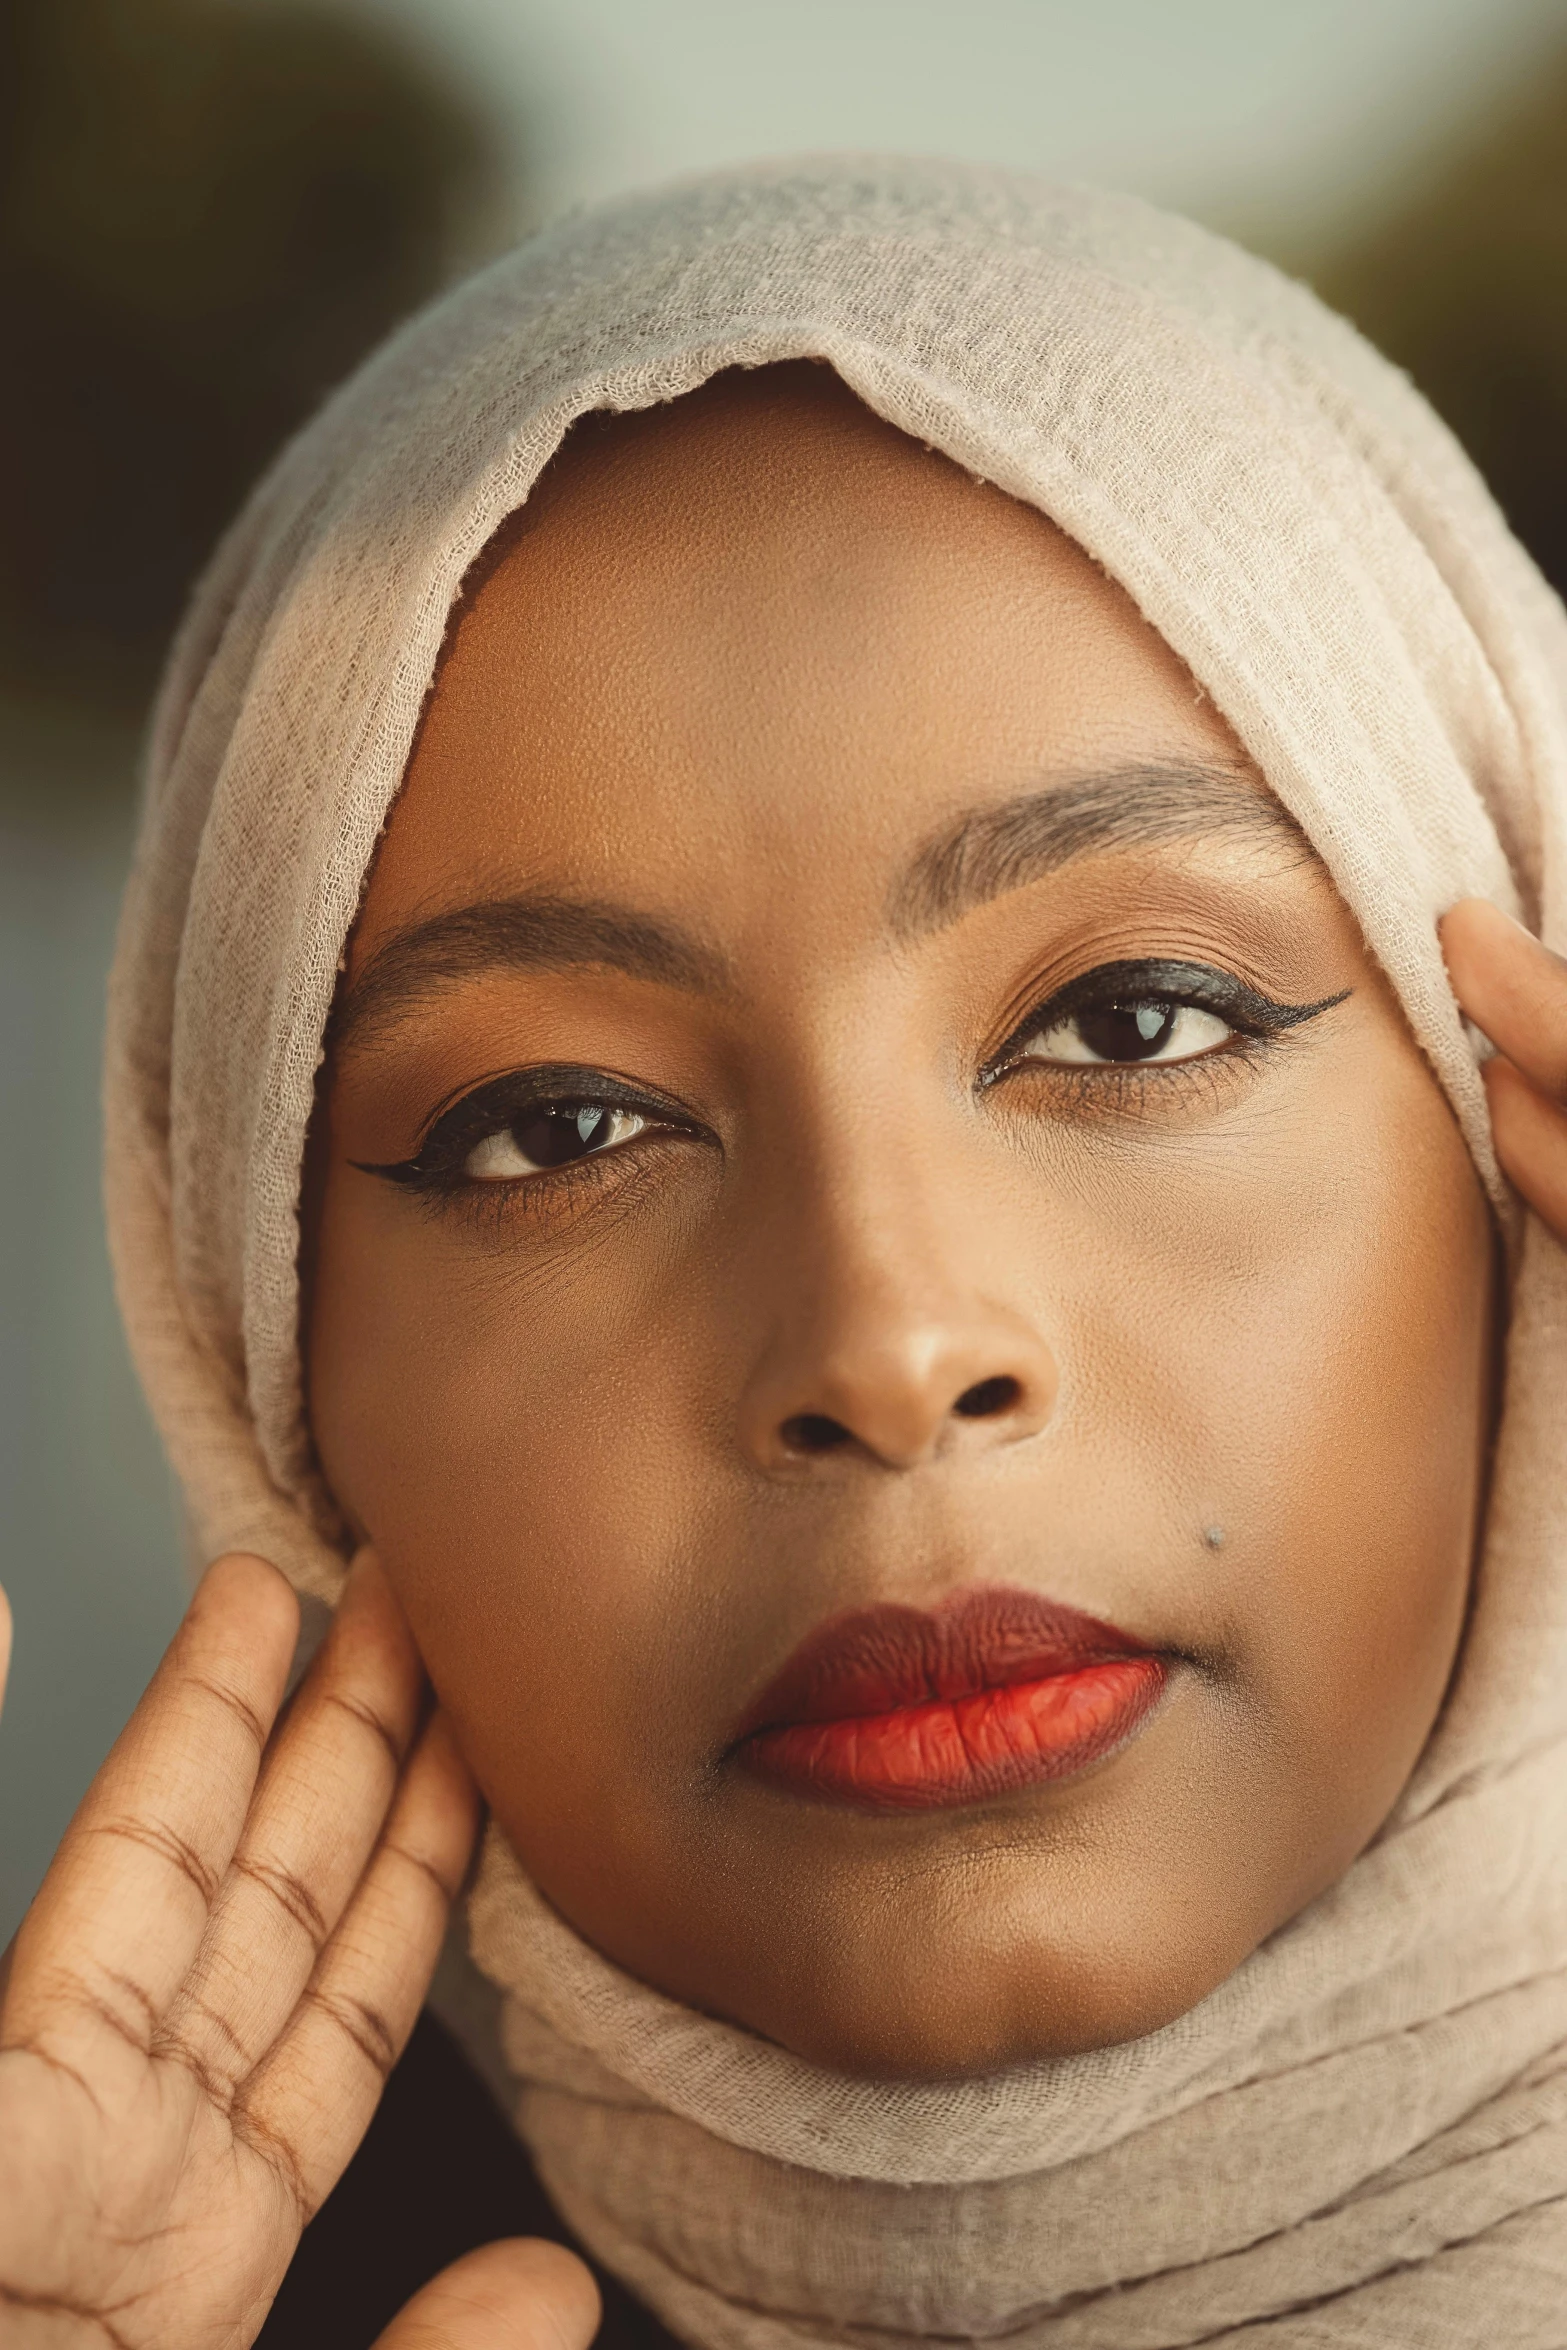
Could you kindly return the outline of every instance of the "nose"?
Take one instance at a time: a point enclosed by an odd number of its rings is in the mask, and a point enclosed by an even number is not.
[[[879,1250],[872,1262],[823,1262],[814,1283],[798,1285],[741,1400],[740,1435],[743,1450],[765,1474],[790,1474],[832,1460],[857,1460],[893,1470],[909,1470],[950,1451],[987,1449],[1024,1440],[1045,1426],[1054,1405],[1059,1380],[1052,1352],[1025,1314],[918,1251],[891,1262]]]

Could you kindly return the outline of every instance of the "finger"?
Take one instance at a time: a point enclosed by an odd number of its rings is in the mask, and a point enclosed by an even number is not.
[[[3,1707],[12,1647],[12,1616],[7,1595],[0,1586],[0,1711]],[[0,2011],[3,2011],[15,1948],[15,1935],[0,1954]],[[3,2034],[3,2016],[0,2016],[0,2034]]]
[[[1493,1044],[1540,1089],[1556,1098],[1567,1098],[1567,963],[1486,900],[1463,900],[1444,917],[1439,936],[1453,986],[1464,1012]]]
[[[238,2090],[233,2109],[234,2134],[268,2162],[298,2207],[300,2222],[312,2216],[346,2166],[367,2126],[387,2077],[413,2028],[441,1948],[451,1902],[462,1881],[478,1829],[479,1799],[445,1716],[437,1712],[427,1725],[403,1778],[386,1830],[338,1928],[326,1945],[287,2029],[253,2076]]]
[[[265,1743],[284,1690],[297,1632],[298,1604],[278,1571],[257,1557],[232,1553],[211,1566],[148,1690],[87,1793],[19,1933],[5,2009],[5,2046],[30,2045],[112,2086],[124,2064],[142,2065],[154,2030],[192,1962],[215,1893],[238,1842]]]
[[[0,1710],[2,1710],[7,1683],[12,1643],[12,1617],[8,1599],[4,1589],[0,1586]],[[15,1946],[15,1936],[0,1954],[0,2010],[3,2010]],[[0,2020],[0,2033],[3,2033],[3,2020]]]
[[[1508,1178],[1557,1237],[1567,1241],[1567,1108],[1550,1101],[1506,1060],[1489,1061],[1484,1072],[1490,1108],[1493,1137],[1499,1162]]]
[[[587,2350],[600,2323],[602,2303],[588,2267],[565,2247],[539,2240],[509,2239],[484,2246],[451,2265],[414,2296],[375,2343],[374,2350]]]
[[[409,1627],[382,1570],[368,1551],[355,1564],[331,1629],[266,1757],[250,1815],[216,1900],[189,1979],[170,2006],[153,2051],[189,2064],[215,2102],[226,2108],[236,2084],[255,2069],[289,2018],[330,1933],[341,1918],[381,1832],[418,1719],[423,1688],[423,1670]]]

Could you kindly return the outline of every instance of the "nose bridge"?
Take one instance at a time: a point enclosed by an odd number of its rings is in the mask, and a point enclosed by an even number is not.
[[[910,1468],[953,1446],[983,1447],[1032,1435],[1048,1420],[1058,1385],[1054,1358],[1034,1319],[1002,1277],[972,1182],[977,1170],[958,1133],[944,1139],[939,1129],[962,1114],[948,1101],[922,1119],[875,1084],[826,1119],[827,1132],[797,1133],[766,1218],[765,1315],[762,1342],[740,1402],[740,1438],[752,1461],[770,1472],[793,1471],[825,1455],[848,1455],[890,1468]]]

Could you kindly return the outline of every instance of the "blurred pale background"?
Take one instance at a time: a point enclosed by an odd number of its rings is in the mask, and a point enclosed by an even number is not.
[[[9,344],[0,405],[0,1567],[18,1619],[13,1685],[0,1736],[0,1944],[7,1938],[87,1780],[146,1679],[182,1605],[184,1577],[173,1497],[118,1334],[100,1230],[97,1087],[102,988],[132,821],[138,730],[159,653],[193,568],[265,454],[391,320],[452,274],[560,208],[634,183],[745,156],[845,145],[951,153],[1125,185],[1208,218],[1309,276],[1410,368],[1465,438],[1553,579],[1567,575],[1567,0],[335,0],[0,0],[0,298]]]

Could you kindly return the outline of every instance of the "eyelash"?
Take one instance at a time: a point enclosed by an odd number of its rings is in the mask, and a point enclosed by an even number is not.
[[[1030,1011],[980,1073],[980,1086],[988,1088],[1023,1070],[1096,1090],[1188,1082],[1219,1060],[1249,1059],[1280,1042],[1291,1031],[1346,1000],[1349,988],[1316,1002],[1295,1005],[1270,998],[1233,975],[1213,966],[1147,957],[1100,965],[1070,982]],[[1024,1049],[1030,1040],[1091,1013],[1155,1005],[1202,1011],[1218,1017],[1233,1032],[1228,1040],[1205,1051],[1161,1062],[1150,1059],[1063,1063],[1027,1056]]]
[[[1212,1082],[1218,1061],[1253,1060],[1295,1028],[1344,1001],[1350,990],[1306,1005],[1279,1003],[1213,966],[1145,958],[1101,965],[1067,984],[1034,1008],[978,1073],[978,1087],[985,1091],[1022,1072],[1068,1086],[1079,1098],[1115,1094],[1115,1107],[1126,1107],[1149,1087]],[[713,1144],[718,1139],[683,1108],[583,1065],[556,1065],[509,1073],[477,1087],[436,1118],[416,1153],[400,1163],[355,1165],[436,1203],[459,1197],[497,1210],[524,1197],[539,1207],[582,1185],[624,1179],[645,1156],[645,1147],[681,1135]],[[1233,1032],[1228,1041],[1174,1060],[1060,1062],[1026,1054],[1028,1042],[1087,1014],[1154,1005],[1210,1012]],[[607,1149],[516,1177],[482,1178],[466,1171],[480,1144],[518,1128],[531,1115],[591,1109],[626,1112],[646,1120],[644,1131]]]
[[[576,1065],[551,1065],[507,1074],[476,1087],[435,1120],[414,1156],[390,1165],[353,1164],[417,1194],[441,1199],[459,1195],[485,1195],[494,1200],[547,1191],[553,1193],[582,1182],[600,1182],[623,1171],[611,1163],[639,1154],[636,1146],[681,1134],[708,1141],[716,1139],[682,1108],[608,1077],[602,1070]],[[518,1127],[532,1114],[581,1107],[627,1112],[645,1119],[647,1128],[633,1140],[521,1178],[477,1178],[466,1172],[469,1160],[482,1143]]]

